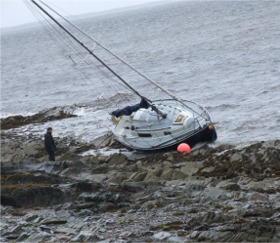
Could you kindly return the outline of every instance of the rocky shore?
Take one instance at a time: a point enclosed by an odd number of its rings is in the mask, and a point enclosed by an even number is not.
[[[145,154],[126,150],[112,138],[111,134],[104,135],[91,143],[81,143],[70,137],[58,139],[57,162],[48,162],[44,151],[42,139],[30,136],[27,138],[13,133],[12,130],[1,131],[1,242],[177,242],[220,241],[235,242],[280,242],[280,140],[260,142],[237,146],[229,145],[203,145],[195,147],[190,154],[179,154],[175,151]]]

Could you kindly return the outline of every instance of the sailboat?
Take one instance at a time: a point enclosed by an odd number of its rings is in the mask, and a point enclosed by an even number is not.
[[[181,143],[187,143],[192,147],[199,143],[212,142],[217,139],[217,135],[215,127],[207,110],[202,106],[190,100],[181,99],[135,68],[95,39],[75,25],[41,0],[30,0],[27,4],[34,6],[41,15],[44,15],[44,19],[48,18],[48,23],[51,21],[57,28],[61,30],[89,55],[105,68],[125,86],[137,96],[140,98],[140,102],[134,105],[130,105],[113,111],[107,114],[112,117],[112,131],[118,141],[130,149],[141,151],[148,151],[174,149]],[[76,35],[69,29],[69,26],[79,32],[79,34],[84,35],[96,45],[100,47],[135,72],[149,83],[150,87],[162,91],[168,98],[152,100],[142,94],[137,90],[115,70],[98,55]],[[68,24],[64,26],[60,20]]]

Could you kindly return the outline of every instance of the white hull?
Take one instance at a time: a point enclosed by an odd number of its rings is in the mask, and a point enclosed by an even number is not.
[[[116,139],[126,146],[136,150],[152,150],[165,149],[174,146],[179,143],[192,138],[194,136],[209,126],[214,130],[209,114],[202,106],[190,101],[184,101],[186,106],[173,99],[169,99],[165,100],[161,100],[151,102],[163,113],[168,115],[165,119],[161,117],[154,111],[150,108],[146,109],[141,109],[129,116],[122,116],[118,123],[114,129],[113,132],[116,137]]]

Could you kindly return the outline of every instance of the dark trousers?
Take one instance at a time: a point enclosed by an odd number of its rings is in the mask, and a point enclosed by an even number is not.
[[[55,161],[55,156],[54,151],[47,151],[49,156],[49,161]]]

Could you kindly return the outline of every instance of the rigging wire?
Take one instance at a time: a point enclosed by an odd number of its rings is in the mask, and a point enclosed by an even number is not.
[[[42,25],[43,29],[45,29],[47,34],[48,34],[52,37],[54,37],[54,39],[60,48],[59,50],[66,50],[65,46],[69,47],[68,48],[67,50],[70,49],[74,52],[79,52],[79,50],[69,43],[73,41],[69,38],[67,39],[63,38],[63,36],[57,27],[47,18],[39,10],[29,3],[30,2],[26,0],[25,2],[27,6],[31,11],[40,21],[39,23]],[[51,25],[52,27],[52,28],[50,27]]]
[[[82,42],[72,33],[65,27],[59,22],[51,15],[37,3],[33,0],[31,0],[35,5],[49,17],[63,30],[70,36],[82,47],[90,54],[94,57],[117,77],[123,82],[136,94],[142,98],[143,96],[130,85],[121,77],[112,69],[102,60],[97,56]]]
[[[44,20],[39,22],[41,23],[41,24],[48,34],[50,34],[58,44],[61,48],[61,50],[67,50],[71,49],[73,53],[75,53],[76,57],[74,58],[77,58],[77,54],[80,60],[80,64],[82,64],[86,60],[87,56],[91,56],[87,53],[85,53],[85,51],[79,46],[69,37],[65,35],[65,33],[62,34],[60,29],[55,25],[44,15],[42,13],[38,8],[36,8],[27,1],[25,1],[26,4],[32,12],[39,20]],[[99,65],[95,63],[94,63],[91,58],[91,61],[86,61],[87,65],[94,67],[95,70],[99,70],[99,72],[95,72],[99,78],[99,80],[102,80],[102,85],[101,83],[100,87],[105,86],[105,81],[103,77],[104,76],[108,78],[110,77],[106,71]],[[84,72],[81,71],[81,69],[78,64],[75,68],[76,68],[83,77],[87,80],[89,80],[89,76]],[[117,86],[113,83],[110,87],[115,89],[114,91],[118,93],[123,93],[118,90]],[[104,75],[102,76],[100,73],[100,71]],[[127,100],[127,96],[123,96],[126,98]],[[73,61],[73,58],[70,59]],[[124,87],[123,83],[122,86]],[[106,93],[110,94],[109,92]]]
[[[176,100],[180,103],[185,107],[187,107],[193,111],[193,112],[199,116],[203,116],[203,115],[198,113],[186,104],[183,99],[177,97],[172,93],[164,88],[156,82],[138,70],[128,63],[123,59],[116,54],[114,53],[105,46],[102,44],[97,40],[90,36],[81,29],[72,23],[67,19],[49,6],[40,0],[37,0],[42,3],[48,8],[55,13],[61,18],[84,35],[101,47],[120,61],[138,74],[145,79],[154,85],[175,100]],[[155,111],[163,117],[165,117],[165,114],[160,114],[163,113],[159,111],[156,107],[152,105]],[[142,98],[145,98],[138,93],[135,93]],[[133,89],[130,85],[128,86]],[[34,2],[34,0],[30,1]],[[145,99],[148,101],[150,100]]]
[[[35,5],[43,12],[53,21],[63,30],[70,36],[78,43],[79,43],[81,47],[82,47],[91,55],[109,70],[121,81],[130,89],[137,95],[142,99],[146,100],[150,107],[151,106],[153,110],[163,118],[166,118],[166,114],[165,114],[156,107],[152,102],[142,95],[136,90],[126,81],[117,73],[110,67],[101,59],[94,53],[82,42],[74,35],[64,26],[59,22],[43,8],[34,0],[31,0],[31,2]],[[114,55],[114,56],[120,60],[121,60],[118,56]],[[88,36],[86,33],[85,36]],[[70,25],[74,26],[73,24]],[[63,18],[64,20],[66,19],[64,18]],[[79,29],[76,27],[75,27],[75,28]],[[143,76],[142,73],[141,76]]]
[[[48,8],[54,12],[60,17],[68,23],[73,27],[86,36],[112,55],[119,60],[124,64],[130,68],[145,79],[167,94],[172,98],[176,100],[184,106],[190,108],[188,109],[192,109],[195,114],[196,112],[190,107],[188,107],[182,99],[177,97],[169,91],[164,88],[161,86],[156,82],[132,66],[124,60],[110,50],[105,46],[92,37],[90,36],[81,29],[79,28],[57,12],[49,6],[40,0],[38,0],[42,3]],[[33,2],[34,2],[34,0],[30,0]],[[140,96],[141,95],[138,95],[142,98],[144,98]],[[200,115],[202,114],[198,114],[198,113],[196,114]]]
[[[161,115],[164,119],[166,116],[166,114],[164,114],[149,100],[143,96],[137,91],[118,74],[101,59],[81,41],[68,29],[59,22],[43,8],[34,0],[30,1],[35,5],[45,14],[56,24],[63,30],[74,40],[91,55],[103,65],[121,81],[130,89],[137,95],[143,99],[145,99],[157,114]],[[176,100],[184,106],[185,106],[192,110],[192,111],[200,116],[204,116],[204,113],[199,114],[199,113],[187,105],[186,104],[183,100],[176,97],[170,92],[162,87],[154,81],[149,78],[145,75],[140,72],[122,59],[114,53],[109,50],[95,39],[94,39],[79,28],[75,25],[74,25],[65,18],[58,13],[49,6],[41,1],[42,0],[38,0],[39,2],[44,4],[44,6],[45,6],[52,11],[69,24],[75,29],[82,33],[83,35],[93,41],[120,61],[144,78],[167,94],[175,100]]]

